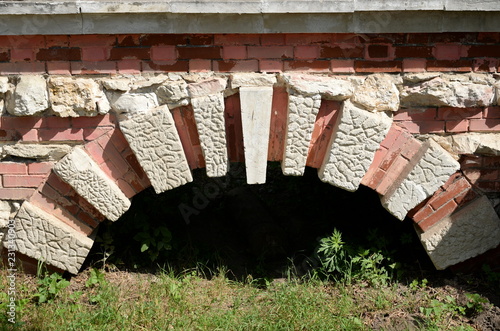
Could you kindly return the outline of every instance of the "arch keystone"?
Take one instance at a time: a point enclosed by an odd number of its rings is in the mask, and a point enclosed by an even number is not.
[[[383,112],[378,112],[372,113],[354,106],[348,99],[342,106],[340,116],[333,130],[333,134],[329,144],[328,151],[322,165],[318,171],[319,177],[322,181],[344,189],[349,191],[353,191],[357,190],[364,176],[372,162],[376,151],[387,134],[392,124],[392,117]]]
[[[192,176],[172,115],[167,106],[161,106],[142,113],[137,113],[127,118],[121,117],[119,121],[120,128],[136,157],[139,163],[144,170],[157,194],[183,185],[193,180]]]
[[[26,201],[24,201],[14,220],[14,225],[16,236],[15,243],[17,251],[28,256],[64,270],[66,270],[73,274],[77,274],[93,244],[94,240],[73,229],[55,217]],[[7,241],[3,244],[7,246]]]
[[[72,151],[56,164],[53,169],[56,174],[64,181],[74,188],[76,192],[91,204],[103,215],[111,221],[116,221],[130,206],[130,201],[114,182],[99,167],[84,150],[79,147],[75,147]]]

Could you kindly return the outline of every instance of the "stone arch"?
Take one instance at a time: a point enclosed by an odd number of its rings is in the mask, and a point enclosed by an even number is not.
[[[225,176],[230,160],[245,161],[248,184],[265,183],[267,161],[281,161],[284,175],[302,176],[306,166],[316,167],[321,181],[354,192],[361,184],[370,187],[379,194],[382,205],[398,219],[412,218],[425,248],[437,268],[442,269],[473,257],[497,246],[500,242],[500,220],[488,200],[480,195],[460,172],[460,165],[446,150],[433,140],[421,141],[415,138],[405,129],[393,123],[392,113],[399,108],[401,98],[396,79],[389,75],[335,77],[301,74],[235,74],[228,76],[208,76],[195,80],[174,80],[160,86],[152,97],[147,84],[130,89],[130,81],[109,80],[102,83],[114,114],[98,118],[108,124],[104,129],[91,123],[82,144],[73,148],[64,158],[52,165],[36,189],[26,193],[12,225],[12,234],[17,252],[74,274],[78,271],[93,244],[94,231],[103,219],[115,221],[130,207],[130,198],[150,185],[158,193],[178,187],[192,181],[191,168],[205,167],[209,177]],[[81,118],[74,123],[86,122]]]

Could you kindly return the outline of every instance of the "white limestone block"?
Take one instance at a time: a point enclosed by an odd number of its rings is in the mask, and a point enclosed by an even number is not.
[[[36,114],[48,109],[49,104],[46,79],[40,75],[21,75],[13,93],[8,92],[7,105],[7,111],[11,114],[17,116],[28,116]]]
[[[282,164],[282,170],[284,175],[302,176],[305,169],[310,143],[315,122],[321,103],[321,98],[320,94],[308,96],[290,94],[289,96],[285,146],[284,147],[284,154]]]
[[[141,166],[147,175],[156,193],[160,193],[183,185],[192,181],[192,175],[172,116],[167,106],[162,106],[140,114],[134,114],[126,118],[120,118],[120,128],[123,133]]]
[[[272,74],[248,73],[236,73],[231,75],[231,87],[233,89],[245,86],[246,87],[269,86],[273,86],[277,81],[276,76]]]
[[[249,184],[263,184],[266,180],[267,160],[269,140],[271,116],[273,91],[272,86],[262,87],[240,87],[240,92],[241,112],[245,159],[247,182]]]
[[[500,220],[489,200],[485,195],[467,205],[455,213],[445,218],[425,232],[419,234],[420,239],[430,258],[437,269],[441,270],[481,254],[500,245]]]
[[[229,167],[229,161],[227,149],[224,113],[225,107],[223,93],[219,92],[220,93],[191,98],[191,102],[193,107],[195,120],[199,136],[201,148],[205,159],[207,175],[209,177],[221,177],[226,175]]]
[[[398,89],[394,83],[394,78],[387,74],[375,74],[367,77],[363,84],[357,88],[351,100],[352,102],[361,106],[365,109],[371,111],[389,111],[396,112],[399,108],[399,93]]]
[[[325,158],[322,165],[318,171],[319,177],[322,181],[344,189],[349,191],[353,191],[357,190],[363,177],[370,166],[373,160],[376,151],[387,134],[392,124],[392,118],[384,112],[372,113],[354,106],[350,101],[345,101],[343,105],[333,132]]]
[[[114,111],[118,114],[128,114],[145,112],[150,109],[158,107],[158,101],[155,93],[150,92],[146,93],[126,93],[108,92],[107,94],[110,102],[111,108]]]
[[[290,88],[302,95],[306,95],[310,96],[319,94],[322,98],[330,100],[342,101],[351,97],[354,92],[354,84],[349,80],[339,79],[328,77],[303,74],[287,74],[283,76],[289,88]]]
[[[450,154],[434,141],[430,139],[428,142],[428,148],[420,159],[413,168],[406,178],[404,178],[400,184],[385,195],[382,199],[382,203],[385,208],[398,219],[403,220],[408,212],[432,194],[449,179],[449,177],[459,169],[460,165]]]
[[[81,233],[75,230],[60,220],[28,202],[24,201],[14,220],[15,232],[15,240],[16,250],[21,253],[61,269],[66,270],[73,274],[77,274],[93,244],[93,240]],[[5,241],[3,246],[7,247],[9,241]]]
[[[190,96],[192,98],[200,97],[210,95],[217,94],[221,92],[226,88],[227,84],[227,79],[215,77],[214,78],[208,79],[197,83],[193,83],[189,84],[187,88]]]
[[[1,77],[0,78],[0,94],[3,94],[10,90],[11,86],[10,86],[8,77],[4,76],[3,76]]]
[[[106,175],[84,150],[79,147],[75,147],[72,151],[56,164],[53,169],[60,178],[74,188],[76,192],[94,206],[98,211],[111,221],[116,221],[130,206],[130,201],[114,182]]]

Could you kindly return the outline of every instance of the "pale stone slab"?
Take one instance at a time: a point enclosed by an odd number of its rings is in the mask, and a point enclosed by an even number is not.
[[[93,240],[81,233],[73,229],[58,219],[26,201],[24,201],[14,220],[15,225],[15,240],[16,250],[21,253],[61,269],[66,270],[73,274],[77,274],[93,244]],[[9,245],[6,240],[4,246]]]
[[[215,78],[205,80],[197,83],[192,83],[188,85],[187,89],[189,93],[190,97],[195,98],[210,95],[217,94],[225,89],[227,85],[227,80],[222,78],[217,78],[213,77]]]
[[[53,111],[58,115],[62,117],[94,116],[98,114],[105,114],[109,112],[110,106],[107,99],[99,85],[95,80],[87,78],[57,77],[53,77],[48,80],[49,99]]]
[[[289,95],[288,109],[286,137],[284,149],[284,154],[282,164],[282,170],[284,175],[302,176],[304,172],[307,160],[308,152],[316,118],[321,104],[321,98],[320,94],[311,96],[295,95],[291,93]]]
[[[400,184],[385,195],[382,199],[382,203],[385,208],[398,219],[403,220],[408,212],[428,197],[432,195],[436,190],[448,180],[450,176],[460,168],[460,164],[446,151],[442,147],[432,140],[428,140],[428,148],[420,159],[413,168],[406,178],[404,178]]]
[[[354,92],[354,86],[351,81],[321,76],[302,74],[288,74],[283,76],[287,85],[295,91],[303,95],[311,96],[320,94],[322,98],[330,100],[342,101],[351,97]]]
[[[41,160],[54,161],[60,160],[63,157],[70,152],[73,146],[68,144],[33,144],[17,143],[15,144],[7,144],[2,146],[2,157],[7,155],[19,157],[24,158]]]
[[[158,107],[158,101],[155,93],[150,92],[146,93],[127,93],[107,92],[111,107],[117,114],[126,114],[146,112],[147,110]]]
[[[246,86],[246,87],[267,86],[273,86],[277,81],[276,76],[271,74],[247,73],[236,73],[231,75],[231,88],[236,88]]]
[[[399,91],[394,83],[394,79],[392,76],[385,74],[375,74],[367,77],[363,84],[357,88],[351,100],[354,103],[360,105],[365,109],[371,111],[389,111],[396,112],[399,108]]]
[[[173,118],[167,106],[162,106],[146,112],[138,114],[134,114],[128,118],[120,118],[120,128],[123,133],[141,166],[147,175],[156,193],[160,193],[183,185],[193,180]]]
[[[261,184],[265,183],[266,179],[267,162],[270,128],[272,105],[273,90],[272,86],[262,87],[240,87],[240,95],[241,109],[242,125],[244,144],[245,160],[247,180],[247,184]]]
[[[4,76],[0,77],[0,94],[4,94],[5,93],[9,90],[10,90],[10,86],[8,77]]]
[[[28,116],[33,115],[48,109],[49,104],[46,79],[40,75],[24,75],[19,76],[19,80],[13,93],[8,92],[7,105],[7,111],[11,114],[17,116]]]
[[[188,84],[182,80],[180,81],[168,81],[163,84],[156,89],[156,94],[160,103],[165,104],[169,104],[176,103],[180,101],[189,97],[189,94],[187,88]]]
[[[322,165],[318,171],[319,177],[322,181],[344,189],[349,191],[353,191],[357,190],[363,177],[370,166],[373,160],[376,151],[387,134],[392,124],[392,118],[383,112],[372,113],[354,106],[350,101],[345,101],[341,110],[339,118],[333,131],[334,133],[330,141],[328,151]]]
[[[112,221],[116,221],[130,206],[130,201],[119,188],[99,167],[84,150],[79,147],[75,147],[72,151],[56,164],[53,169],[60,178],[74,188],[76,192],[90,203],[107,218]]]
[[[219,93],[192,98],[191,101],[193,107],[195,120],[199,136],[201,148],[205,159],[207,175],[209,177],[221,177],[226,175],[229,167],[229,162],[226,138],[224,113],[225,107],[223,93]]]
[[[422,243],[432,261],[437,269],[441,270],[481,254],[500,245],[500,220],[486,195],[482,197],[472,202],[457,212],[443,219],[437,224],[425,232],[419,234]]]

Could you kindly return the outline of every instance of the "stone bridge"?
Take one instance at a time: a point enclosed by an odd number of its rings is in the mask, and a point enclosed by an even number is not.
[[[374,19],[383,31],[370,34],[368,25],[355,33],[327,28],[323,33],[304,26],[302,33],[278,31],[281,25],[272,26],[263,33],[259,27],[244,35],[219,31],[200,34],[159,25],[159,32],[152,35],[147,26],[134,27],[136,33],[124,32],[129,16],[112,16],[111,22],[122,21],[118,32],[104,33],[102,24],[87,24],[107,17],[110,7],[91,7],[89,16],[73,14],[70,7],[42,7],[60,16],[59,32],[50,23],[55,17],[40,17],[29,4],[6,3],[3,17],[13,28],[0,24],[0,118],[1,177],[0,206],[3,252],[16,252],[16,257],[24,261],[41,260],[58,269],[76,274],[90,251],[100,221],[116,221],[129,209],[133,196],[151,186],[158,194],[193,181],[191,170],[204,167],[209,178],[227,175],[231,162],[245,162],[248,184],[265,184],[267,161],[280,161],[284,176],[302,176],[306,167],[317,168],[319,181],[354,192],[361,184],[378,192],[382,206],[399,220],[411,219],[424,247],[437,270],[476,261],[498,264],[500,249],[500,88],[498,72],[500,52],[500,33],[494,31],[497,25],[465,26],[466,32],[415,33],[398,24],[394,13],[389,27]],[[70,17],[86,22],[86,31],[73,32]],[[427,8],[422,15],[439,12],[446,27],[449,12]],[[24,26],[16,10],[26,13]],[[21,31],[29,24],[34,30]]]

